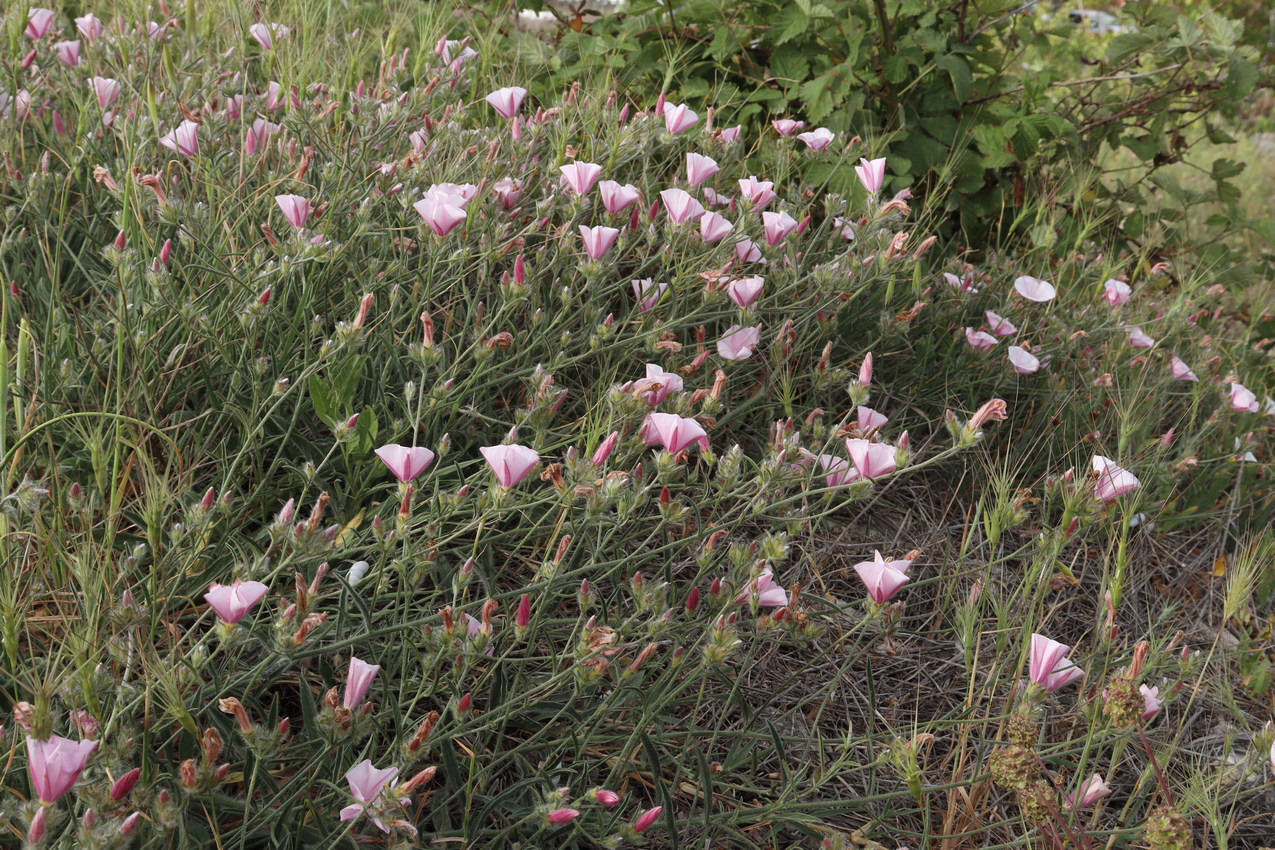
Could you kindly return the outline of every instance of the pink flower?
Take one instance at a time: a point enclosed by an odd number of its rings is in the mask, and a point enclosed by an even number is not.
[[[739,262],[759,262],[762,258],[762,254],[758,246],[752,240],[744,239],[734,244],[734,250],[736,257]]]
[[[102,30],[102,21],[89,13],[83,16],[76,17],[74,21],[83,38],[88,44],[92,44],[100,35]]]
[[[709,157],[696,153],[687,152],[686,158],[688,181],[692,186],[698,186],[708,180],[720,170],[716,161]]]
[[[28,22],[24,31],[27,36],[33,40],[40,40],[47,34],[53,22],[55,16],[53,11],[42,8],[31,8],[28,12]]]
[[[699,218],[701,235],[705,243],[715,243],[730,233],[733,229],[732,223],[721,215],[715,212],[707,212]]]
[[[257,581],[248,581],[237,580],[229,587],[213,582],[204,598],[223,621],[229,624],[236,624],[263,598],[268,591],[267,585]]]
[[[612,807],[620,800],[619,795],[615,792],[604,789],[596,789],[593,794],[594,799],[601,804],[607,807]]]
[[[662,811],[662,807],[657,806],[641,814],[634,822],[632,827],[635,833],[640,834],[650,827],[657,819]]]
[[[572,808],[559,808],[548,813],[547,818],[550,824],[559,825],[567,823],[580,816],[580,812]]]
[[[800,134],[796,137],[807,145],[809,150],[816,152],[824,150],[834,140],[835,135],[830,129],[820,127],[813,131]]]
[[[382,803],[378,803],[378,799],[384,790],[387,783],[397,775],[398,767],[392,767],[381,770],[374,768],[371,761],[366,759],[348,770],[345,775],[352,795],[357,802],[341,809],[339,819],[343,822],[356,818],[367,812],[373,823],[386,834],[391,830],[379,817]],[[408,800],[402,797],[398,802],[405,806]]]
[[[1040,368],[1040,363],[1039,359],[1022,347],[1015,345],[1008,348],[1008,357],[1015,370],[1021,374],[1031,374],[1036,372]]]
[[[962,292],[967,292],[971,294],[977,294],[979,290],[972,288],[973,277],[971,276],[963,280],[956,275],[945,271],[944,276],[947,283]]]
[[[891,473],[897,468],[896,451],[895,447],[882,443],[871,442],[865,439],[851,438],[846,441],[847,449],[851,460],[860,475],[865,478],[871,479]]]
[[[1171,357],[1171,373],[1176,380],[1183,381],[1191,381],[1198,382],[1198,378],[1186,363],[1175,355]]]
[[[688,129],[695,124],[698,118],[697,114],[684,104],[674,105],[666,103],[663,110],[663,114],[668,132],[676,135]]]
[[[466,219],[467,215],[455,197],[442,194],[428,195],[412,205],[432,231],[439,237],[445,236]]]
[[[309,200],[298,195],[289,194],[275,196],[275,200],[291,226],[298,229],[304,227],[311,208]]]
[[[763,225],[767,244],[773,246],[784,240],[797,226],[798,222],[791,217],[786,211],[776,212],[763,212]]]
[[[752,276],[750,277],[733,279],[727,284],[726,291],[729,298],[740,308],[746,308],[756,301],[762,291],[765,280],[760,276]]]
[[[90,85],[93,90],[100,109],[105,111],[112,105],[120,93],[121,85],[117,80],[109,78],[94,77],[90,77]]]
[[[643,394],[648,405],[654,407],[664,400],[669,392],[683,392],[684,382],[681,376],[674,373],[665,372],[660,365],[648,363],[646,367],[646,382],[652,382],[653,388]]]
[[[1143,683],[1139,687],[1144,700],[1144,711],[1141,718],[1145,721],[1150,719],[1159,712],[1163,704],[1159,697],[1159,687],[1149,687]]]
[[[539,461],[539,455],[534,450],[517,444],[481,447],[480,450],[493,471],[499,484],[506,488],[512,488],[524,479]]]
[[[733,212],[734,207],[734,200],[730,197],[720,193],[709,187],[704,187],[702,193],[706,203],[710,206],[727,207]]]
[[[869,351],[865,356],[860,368],[859,377],[859,382],[862,387],[866,387],[870,385],[873,371],[873,355]]]
[[[1151,347],[1155,344],[1155,340],[1143,332],[1140,327],[1134,326],[1127,327],[1128,337],[1131,347],[1136,348],[1147,348]]]
[[[720,129],[717,134],[718,141],[723,145],[727,145],[735,143],[739,140],[742,129],[742,125],[736,125],[736,127]]]
[[[586,253],[591,260],[599,260],[615,243],[620,231],[615,228],[604,226],[597,226],[590,228],[580,225],[579,229]]]
[[[527,93],[525,88],[516,86],[499,89],[488,94],[485,99],[501,116],[507,119],[511,119],[515,117]]]
[[[883,183],[886,163],[886,158],[881,158],[870,160],[861,158],[861,164],[854,168],[861,182],[869,194],[878,193]]]
[[[1013,324],[1003,317],[988,309],[985,313],[991,333],[998,337],[1014,335],[1018,330]]]
[[[599,179],[602,169],[600,165],[592,163],[574,162],[560,167],[561,176],[561,182],[568,187],[577,195],[582,196],[592,189]]]
[[[286,37],[291,31],[289,27],[276,23],[258,23],[252,24],[249,28],[250,35],[256,40],[263,50],[271,50],[274,45],[275,39]]]
[[[672,221],[676,224],[681,224],[687,221],[694,221],[704,214],[704,207],[683,189],[665,189],[660,194],[663,204]]]
[[[170,131],[159,139],[161,144],[184,156],[192,157],[198,154],[198,124],[185,119],[178,127]]]
[[[850,483],[859,477],[857,470],[853,468],[847,460],[834,455],[820,454],[817,459],[825,475],[825,485],[829,488],[835,487]]]
[[[342,704],[347,709],[354,709],[362,702],[370,686],[381,668],[377,665],[372,665],[352,656],[350,662]]]
[[[740,604],[746,601],[753,592],[757,592],[758,604],[764,607],[782,607],[788,605],[789,601],[788,596],[783,587],[775,583],[772,569],[768,564],[754,581],[750,582],[748,587],[736,596],[735,603]]]
[[[81,53],[81,42],[78,40],[58,42],[54,47],[58,60],[68,67],[74,67],[79,64]]]
[[[965,334],[966,340],[969,345],[977,350],[987,350],[997,344],[996,338],[990,334],[982,331],[975,331],[969,327],[965,327]]]
[[[244,146],[246,156],[254,156],[257,150],[264,147],[270,135],[280,129],[280,125],[273,123],[261,118],[253,120],[252,126],[246,132]]]
[[[717,349],[720,356],[725,360],[736,361],[746,359],[751,356],[754,348],[758,345],[760,338],[760,327],[741,327],[737,325],[732,325],[717,343]]]
[[[858,427],[861,433],[867,434],[884,426],[889,421],[887,417],[880,413],[870,408],[860,405],[857,409],[857,417]]]
[[[631,283],[638,303],[637,305],[640,312],[647,312],[655,307],[668,287],[667,283],[657,283],[649,279],[633,280]]]
[[[910,580],[906,573],[911,564],[912,560],[885,560],[878,551],[874,551],[874,560],[857,563],[854,568],[865,585],[871,599],[878,604],[884,604],[901,587]]]
[[[407,447],[397,444],[388,444],[375,450],[375,454],[382,460],[400,482],[408,482],[426,470],[435,458],[435,453],[425,447]]]
[[[637,189],[631,184],[620,185],[615,181],[608,180],[599,182],[598,187],[604,207],[609,214],[618,214],[638,201],[640,195]]]
[[[52,734],[46,741],[28,737],[26,741],[29,774],[35,794],[44,804],[53,803],[73,786],[86,765],[88,759],[98,746],[96,741],[75,742]]]
[[[1050,283],[1031,276],[1019,276],[1014,282],[1014,287],[1018,294],[1027,300],[1039,303],[1048,302],[1056,296],[1056,290]]]
[[[596,467],[601,467],[609,457],[618,443],[619,437],[619,431],[613,431],[599,444],[592,457],[591,462]]]
[[[1247,412],[1254,413],[1258,411],[1260,406],[1254,393],[1239,383],[1231,382],[1230,389],[1230,398],[1233,409],[1237,412]]]
[[[141,770],[135,767],[125,773],[115,780],[109,792],[109,796],[111,800],[117,802],[129,794],[140,778]]]
[[[1131,293],[1131,289],[1127,283],[1113,279],[1108,279],[1104,285],[1104,295],[1109,304],[1113,307],[1119,307],[1128,301]]]
[[[1092,467],[1099,475],[1098,482],[1095,487],[1095,495],[1099,500],[1110,501],[1138,489],[1141,485],[1139,480],[1132,474],[1120,467],[1108,458],[1095,455],[1092,461]]]
[[[803,129],[805,125],[804,122],[786,118],[772,121],[772,125],[781,136],[786,137],[791,135]]]
[[[1031,638],[1029,672],[1030,679],[1048,692],[1056,690],[1084,676],[1084,672],[1073,664],[1071,660],[1065,657],[1070,647],[1045,637],[1034,632]]]
[[[504,176],[493,185],[493,190],[498,198],[502,208],[507,211],[514,209],[518,204],[523,193],[523,184],[519,180]]]
[[[649,428],[668,452],[676,454],[696,443],[700,445],[701,450],[708,451],[709,445],[705,430],[695,419],[666,413],[653,413],[648,415]]]
[[[282,88],[278,82],[272,80],[267,83],[266,100],[266,105],[267,111],[274,111],[283,105],[282,92]]]
[[[1080,808],[1088,807],[1109,795],[1111,791],[1110,787],[1106,784],[1100,774],[1095,773],[1080,786],[1076,795],[1080,801],[1073,804]]]
[[[760,181],[754,176],[750,176],[746,179],[739,179],[738,184],[742,195],[751,205],[755,209],[765,208],[775,197],[772,181]]]

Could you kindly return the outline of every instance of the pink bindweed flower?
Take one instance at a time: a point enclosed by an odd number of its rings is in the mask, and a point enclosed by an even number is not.
[[[699,116],[684,104],[676,105],[665,103],[663,109],[663,114],[668,132],[675,135],[687,130],[697,122]]]
[[[875,430],[882,428],[889,421],[887,417],[880,413],[861,404],[857,409],[857,421],[860,432],[866,435]]]
[[[95,77],[90,78],[89,82],[101,110],[105,111],[114,103],[121,90],[121,85],[116,79]]]
[[[1131,292],[1130,286],[1125,282],[1114,279],[1108,279],[1104,285],[1104,297],[1112,307],[1118,307],[1124,304],[1129,300]]]
[[[75,742],[52,734],[46,741],[28,737],[26,741],[29,774],[35,794],[45,804],[52,803],[73,787],[87,763],[88,759],[98,746],[98,741],[85,741]]]
[[[982,331],[974,331],[973,328],[965,327],[965,337],[968,344],[977,350],[985,350],[989,349],[997,344],[996,338],[990,334]]]
[[[608,180],[597,183],[604,207],[609,214],[617,214],[629,208],[639,200],[640,192],[631,184],[621,185],[617,182]]]
[[[733,324],[717,343],[717,352],[724,360],[737,361],[749,358],[760,340],[760,327],[742,327]]]
[[[772,181],[760,181],[754,176],[750,176],[746,179],[740,179],[738,183],[741,194],[750,204],[755,209],[761,209],[768,205],[775,197]]]
[[[760,296],[765,282],[762,276],[751,276],[750,277],[733,279],[726,285],[726,292],[729,298],[740,308],[748,308]]]
[[[702,193],[706,203],[710,206],[719,207],[727,207],[730,211],[734,211],[734,199],[717,191],[710,187],[704,187]]]
[[[668,288],[668,283],[656,283],[650,278],[632,281],[632,287],[637,301],[637,305],[640,312],[647,312],[654,308]]]
[[[713,158],[696,153],[687,152],[686,159],[688,182],[693,186],[699,186],[708,180],[720,170],[717,162]]]
[[[1137,326],[1128,326],[1127,330],[1129,342],[1132,348],[1150,348],[1155,344],[1155,340],[1150,337]]]
[[[1014,280],[1014,288],[1020,296],[1027,300],[1039,303],[1047,302],[1055,298],[1056,290],[1050,283],[1031,276],[1020,276]]]
[[[101,20],[90,13],[73,19],[77,28],[85,42],[91,45],[100,36],[103,26]]]
[[[602,170],[601,166],[593,163],[579,162],[573,162],[560,167],[562,185],[567,186],[575,195],[582,196],[588,193],[598,181]]]
[[[461,207],[454,196],[438,194],[426,196],[412,206],[435,234],[440,237],[445,236],[467,218],[467,214]]]
[[[850,483],[859,477],[858,471],[845,459],[834,455],[820,454],[817,458],[823,472],[826,487],[831,488]]]
[[[276,81],[270,80],[267,85],[266,96],[266,105],[267,111],[273,112],[283,105],[283,91],[281,85]]]
[[[693,197],[683,190],[674,188],[661,191],[660,195],[666,211],[673,222],[679,224],[696,220],[703,215],[705,211],[702,205]]]
[[[493,191],[496,195],[502,208],[507,211],[513,210],[518,204],[521,199],[524,189],[522,182],[513,178],[505,177],[496,181],[493,187]]]
[[[870,597],[876,603],[883,604],[901,587],[910,580],[906,572],[912,564],[912,560],[885,560],[878,551],[874,551],[874,560],[861,562],[853,566],[864,583]]]
[[[273,123],[261,118],[256,118],[245,134],[244,148],[246,156],[254,156],[258,149],[264,148],[269,136],[280,129],[280,125]]]
[[[1163,704],[1159,697],[1159,687],[1149,687],[1143,683],[1139,687],[1140,692],[1144,700],[1144,711],[1142,715],[1143,721],[1148,720],[1155,716],[1161,709]]]
[[[634,822],[632,828],[634,832],[640,834],[653,825],[658,818],[662,811],[662,807],[657,806],[642,813]]]
[[[498,482],[502,487],[513,488],[527,476],[539,461],[539,454],[525,446],[514,444],[483,447],[479,448],[494,473]]]
[[[1084,808],[1090,806],[1109,795],[1111,791],[1110,787],[1104,781],[1100,774],[1095,773],[1079,787],[1077,794],[1073,799],[1073,804],[1079,808]]]
[[[1017,328],[1013,324],[1003,317],[988,309],[985,313],[991,333],[998,337],[1007,336],[1011,336],[1017,332]]]
[[[735,127],[729,128],[724,128],[717,131],[716,136],[718,142],[724,146],[733,144],[739,141],[742,130],[742,125],[736,125]]]
[[[311,209],[310,201],[303,197],[291,194],[276,195],[275,200],[291,226],[297,229],[304,227]]]
[[[352,656],[350,661],[342,704],[347,709],[353,710],[362,702],[370,686],[381,668],[377,665],[372,665]]]
[[[501,116],[507,119],[513,119],[517,113],[527,93],[525,88],[516,86],[499,89],[488,94],[485,99]]]
[[[896,448],[887,444],[874,442],[858,438],[851,438],[846,441],[848,454],[860,476],[870,479],[893,472],[897,467]]]
[[[1175,355],[1171,356],[1171,373],[1176,380],[1198,382],[1198,377],[1185,362]]]
[[[859,166],[855,166],[855,170],[861,182],[869,194],[876,194],[883,184],[886,164],[886,158],[878,158],[870,161],[861,157]]]
[[[1253,413],[1258,412],[1260,406],[1255,394],[1239,383],[1231,382],[1230,389],[1230,399],[1233,409],[1237,412],[1246,412]]]
[[[1024,348],[1020,346],[1015,345],[1008,348],[1008,357],[1014,369],[1020,374],[1034,374],[1040,367],[1040,360]]]
[[[586,253],[591,260],[599,260],[615,243],[620,231],[615,228],[604,226],[597,226],[590,228],[580,224],[579,229]]]
[[[237,623],[268,593],[268,586],[260,582],[236,580],[232,585],[226,586],[213,582],[204,598],[223,621],[232,625]]]
[[[953,273],[948,272],[944,272],[944,276],[947,283],[961,292],[967,292],[970,294],[977,294],[979,290],[972,287],[973,279],[972,275],[963,280]]]
[[[739,262],[757,262],[762,260],[762,255],[759,247],[752,240],[744,239],[734,244],[734,250],[736,257]]]
[[[278,23],[258,23],[252,24],[249,28],[250,35],[256,40],[263,50],[267,51],[273,49],[276,40],[286,37],[290,32],[290,28]]]
[[[1099,473],[1098,481],[1095,487],[1095,497],[1103,501],[1110,501],[1134,491],[1141,486],[1140,481],[1131,473],[1125,470],[1106,457],[1095,455],[1092,461],[1093,470]]]
[[[398,767],[391,767],[381,770],[375,769],[370,760],[366,759],[347,771],[345,775],[352,795],[357,802],[341,809],[339,818],[342,822],[354,819],[366,813],[379,829],[388,834],[391,829],[380,819],[381,809],[387,804],[379,799],[388,784],[398,773]],[[401,798],[397,801],[402,805],[407,805],[407,798]]]
[[[28,22],[24,31],[25,35],[31,39],[37,41],[45,37],[53,22],[55,15],[52,10],[41,8],[30,8],[28,12]]]
[[[649,430],[656,436],[667,451],[675,455],[693,444],[698,443],[702,451],[709,451],[709,444],[705,430],[695,419],[666,413],[653,413],[648,415]]]
[[[170,131],[158,140],[161,144],[184,156],[193,157],[198,154],[198,124],[184,119],[178,127]]]
[[[707,212],[699,218],[701,236],[705,243],[715,243],[729,234],[733,229],[733,224],[719,213],[713,212]]]
[[[71,41],[62,41],[54,45],[54,49],[58,60],[63,64],[69,67],[75,67],[79,64],[81,53],[81,44],[80,40],[75,40]]]
[[[375,454],[382,460],[399,481],[406,483],[425,471],[435,458],[435,453],[425,447],[407,447],[397,444],[388,444],[375,450]]]
[[[646,367],[646,383],[652,388],[643,393],[643,397],[649,406],[654,407],[664,400],[670,392],[682,392],[684,388],[683,378],[675,373],[665,372],[660,365],[648,363]]]
[[[799,134],[795,137],[807,144],[808,149],[814,152],[819,152],[825,149],[835,139],[835,134],[829,129],[820,127],[812,131]]]
[[[772,121],[772,125],[779,134],[784,137],[790,136],[804,128],[805,123],[797,120],[784,118]]]
[[[580,816],[580,812],[572,808],[560,808],[550,811],[546,816],[549,823],[555,825],[560,825],[568,823]]]
[[[1030,649],[1029,678],[1049,693],[1056,690],[1084,676],[1084,672],[1065,656],[1071,647],[1045,637],[1039,634],[1032,633]]]
[[[759,605],[765,607],[783,607],[789,605],[789,599],[787,593],[783,587],[775,582],[772,569],[768,564],[755,580],[751,581],[745,589],[736,596],[735,603],[740,605],[747,600],[755,590]]]
[[[767,244],[773,246],[784,240],[797,227],[798,222],[785,211],[777,212],[768,211],[763,213],[763,222],[765,237]]]

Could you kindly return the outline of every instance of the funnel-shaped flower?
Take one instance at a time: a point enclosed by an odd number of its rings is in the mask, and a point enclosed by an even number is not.
[[[785,137],[790,136],[804,128],[805,122],[786,118],[773,120],[772,125],[780,135]]]
[[[1050,283],[1031,276],[1019,276],[1014,282],[1014,287],[1018,294],[1027,300],[1039,303],[1048,302],[1056,296],[1056,290]]]
[[[636,203],[640,196],[639,191],[631,184],[622,185],[615,181],[608,180],[597,183],[604,207],[609,214],[617,214]]]
[[[1159,690],[1158,686],[1152,687],[1143,684],[1138,687],[1144,700],[1144,710],[1142,716],[1142,720],[1149,720],[1161,710],[1163,704],[1159,697]]]
[[[246,614],[253,607],[261,600],[268,591],[268,586],[260,582],[236,580],[230,587],[213,582],[204,598],[223,621],[230,624],[238,623]]]
[[[1198,378],[1191,368],[1182,360],[1175,355],[1171,357],[1171,373],[1176,380],[1198,382]]]
[[[291,194],[275,196],[275,200],[291,226],[298,229],[304,227],[311,209],[310,201],[303,197]]]
[[[699,218],[701,235],[705,243],[714,243],[728,235],[733,229],[732,223],[717,212],[707,212]]]
[[[1041,686],[1045,691],[1052,692],[1084,676],[1084,672],[1065,657],[1070,647],[1036,633],[1031,635],[1029,674],[1030,680]]]
[[[646,418],[650,429],[657,436],[666,450],[675,454],[698,442],[703,451],[707,451],[709,446],[705,430],[695,419],[664,413],[652,413]]]
[[[442,237],[454,229],[467,218],[467,214],[456,201],[455,197],[439,194],[435,194],[424,197],[413,205],[424,221],[437,236]]]
[[[850,483],[859,477],[858,471],[852,467],[846,459],[834,455],[822,454],[817,457],[825,477],[825,485],[830,488]]]
[[[891,473],[897,468],[896,447],[881,443],[871,442],[865,439],[851,438],[846,441],[847,449],[852,462],[862,477],[871,479]]]
[[[757,592],[759,605],[766,607],[782,607],[788,605],[789,600],[785,589],[775,582],[772,569],[768,564],[763,570],[761,574],[736,596],[735,603],[740,604],[746,601],[754,590]]]
[[[1238,412],[1247,412],[1254,413],[1258,411],[1260,406],[1255,393],[1238,383],[1232,382],[1230,386],[1230,399],[1233,409]]]
[[[35,794],[44,803],[51,803],[60,797],[74,785],[85,766],[89,757],[98,745],[98,741],[84,741],[76,742],[52,734],[48,740],[40,740],[29,736],[26,740],[29,773]]]
[[[911,564],[912,560],[885,560],[878,551],[874,551],[874,560],[861,562],[853,566],[864,583],[870,597],[874,602],[881,604],[885,602],[901,587],[910,580],[906,573]]]
[[[763,226],[767,244],[773,246],[784,240],[797,227],[798,222],[785,211],[777,212],[768,211],[763,213]]]
[[[684,104],[676,105],[665,103],[663,114],[668,132],[672,134],[679,134],[694,125],[698,118],[697,114]]]
[[[1024,348],[1016,345],[1008,348],[1008,357],[1012,365],[1017,372],[1021,374],[1031,374],[1036,372],[1040,366],[1040,360]]]
[[[81,53],[81,44],[80,40],[58,42],[54,47],[57,58],[63,64],[69,67],[75,67],[79,64]]]
[[[516,86],[499,89],[488,94],[485,99],[501,116],[507,119],[512,119],[517,113],[527,93],[525,88]]]
[[[579,229],[586,253],[591,260],[599,260],[612,246],[618,237],[620,231],[615,228],[604,226],[597,226],[590,228],[580,224]]]
[[[668,288],[668,283],[656,283],[649,279],[633,280],[631,284],[635,294],[639,311],[646,312],[654,308]]]
[[[724,359],[734,361],[746,359],[751,356],[754,348],[758,345],[760,338],[760,327],[741,327],[737,325],[732,325],[717,343],[717,349],[720,356]]]
[[[256,118],[248,129],[245,135],[244,149],[247,156],[254,156],[258,150],[264,148],[271,134],[280,130],[280,125],[268,121],[262,118]]]
[[[734,250],[736,257],[739,262],[757,262],[762,260],[762,255],[758,246],[751,239],[744,239],[734,244]]]
[[[738,182],[742,196],[749,202],[754,209],[759,209],[764,207],[775,198],[772,181],[760,181],[754,176],[750,176],[746,179],[740,179]]]
[[[886,416],[866,406],[860,405],[857,409],[857,421],[860,432],[866,435],[873,431],[882,427],[890,421]]]
[[[1129,342],[1132,348],[1147,348],[1151,347],[1155,344],[1155,340],[1148,335],[1138,326],[1128,326],[1127,330]]]
[[[1131,293],[1131,289],[1127,283],[1113,279],[1108,279],[1104,285],[1104,296],[1110,305],[1114,307],[1119,307],[1128,301]]]
[[[688,181],[692,186],[698,186],[707,181],[720,170],[717,162],[710,157],[688,151],[686,158]]]
[[[54,20],[55,15],[52,10],[41,8],[30,8],[28,12],[28,22],[24,31],[25,35],[33,40],[40,40],[47,34]]]
[[[1141,486],[1139,480],[1131,473],[1125,470],[1106,457],[1100,456],[1094,456],[1092,462],[1093,470],[1099,473],[1099,478],[1095,488],[1095,497],[1101,500],[1109,501],[1136,490]]]
[[[995,337],[983,331],[974,331],[973,328],[965,327],[965,334],[966,340],[969,345],[977,350],[986,350],[996,345],[997,341]]]
[[[427,469],[435,457],[435,453],[425,447],[407,447],[397,444],[388,444],[375,450],[375,454],[382,460],[399,481],[408,482]]]
[[[89,13],[83,16],[77,17],[73,20],[83,38],[88,44],[92,44],[100,35],[102,31],[102,21]]]
[[[515,486],[527,476],[540,459],[538,453],[527,447],[515,444],[483,447],[480,450],[493,471],[500,485],[507,488]]]
[[[886,158],[880,158],[869,160],[861,158],[861,164],[854,168],[861,182],[869,194],[874,194],[878,192],[883,184],[886,164]]]
[[[727,284],[726,291],[729,298],[740,308],[747,308],[758,298],[762,291],[765,282],[762,276],[751,276],[750,277],[733,279]]]
[[[192,157],[198,154],[198,124],[185,119],[178,127],[170,131],[159,139],[161,144],[184,156]]]
[[[647,384],[650,388],[643,395],[648,405],[655,408],[670,392],[681,392],[684,388],[683,378],[675,373],[665,372],[660,365],[648,363],[646,367],[646,378]]]
[[[583,196],[592,189],[599,179],[602,169],[598,164],[583,162],[573,162],[560,167],[561,176],[561,183],[567,186],[575,195]]]
[[[104,111],[110,107],[119,95],[121,88],[120,83],[114,79],[93,76],[89,81],[100,109]]]
[[[1017,332],[1017,328],[1008,320],[996,313],[990,310],[986,310],[985,314],[991,333],[998,337],[1007,336],[1011,336]]]
[[[252,24],[249,28],[250,35],[256,40],[263,50],[272,50],[276,40],[286,37],[290,32],[290,28],[278,23],[258,23]]]
[[[354,709],[362,702],[370,686],[381,668],[377,665],[372,665],[352,656],[350,662],[342,704],[347,709]]]
[[[663,204],[671,220],[676,224],[681,224],[687,221],[694,221],[704,214],[704,208],[693,196],[681,189],[667,189],[660,192]]]
[[[375,825],[385,833],[390,833],[390,828],[379,818],[381,805],[378,800],[386,786],[398,773],[398,767],[392,767],[381,770],[374,768],[370,760],[364,760],[347,771],[345,775],[352,795],[357,802],[341,809],[339,818],[343,822],[356,818],[367,812]],[[401,797],[401,804],[406,805],[407,799]]]
[[[1081,785],[1073,801],[1078,808],[1083,808],[1092,805],[1110,794],[1111,790],[1100,774],[1095,773]]]
[[[835,139],[835,134],[829,129],[820,127],[810,132],[801,133],[795,137],[806,144],[809,150],[816,152],[824,150]]]

